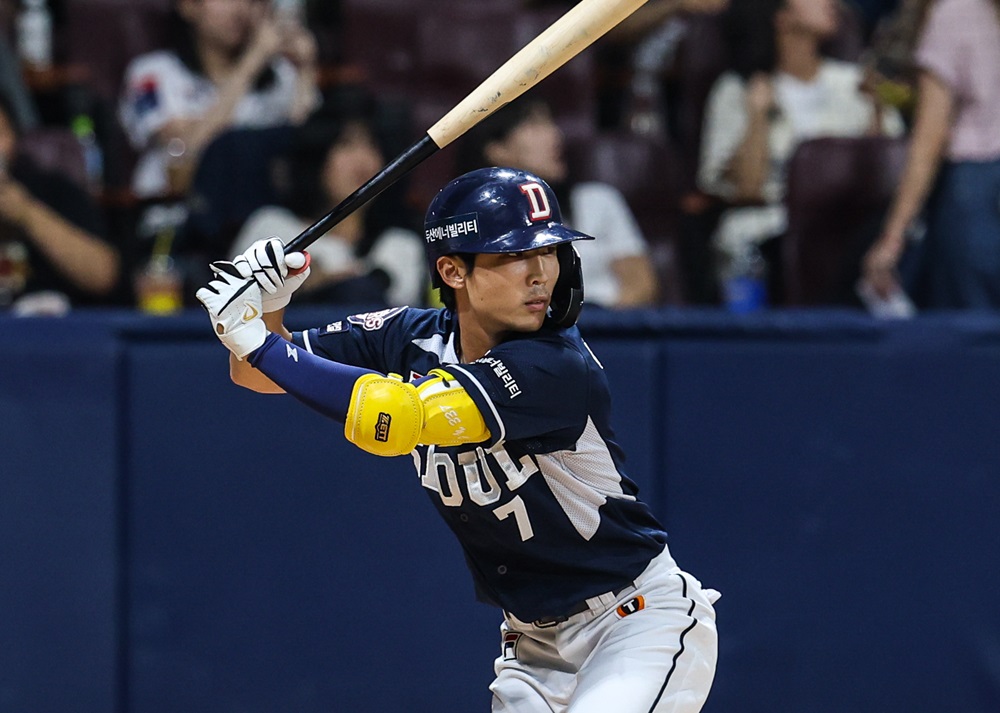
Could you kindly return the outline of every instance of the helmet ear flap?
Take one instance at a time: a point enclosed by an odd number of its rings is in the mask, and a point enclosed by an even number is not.
[[[584,299],[584,291],[582,269],[582,264],[578,253],[570,241],[558,245],[556,251],[560,269],[560,274],[552,294],[547,321],[558,328],[568,328],[575,324],[581,311]]]

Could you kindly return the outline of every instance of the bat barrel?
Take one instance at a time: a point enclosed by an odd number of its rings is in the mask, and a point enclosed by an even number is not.
[[[318,221],[306,229],[284,247],[285,254],[304,250],[349,215],[379,195],[417,165],[440,149],[429,136],[425,135],[398,156],[377,174]]]
[[[414,167],[438,150],[444,147],[505,104],[519,96],[585,48],[648,0],[581,0],[575,6],[516,54],[427,131],[427,135],[412,145],[348,198],[295,238],[285,248],[286,254],[304,249],[353,212],[374,198]]]

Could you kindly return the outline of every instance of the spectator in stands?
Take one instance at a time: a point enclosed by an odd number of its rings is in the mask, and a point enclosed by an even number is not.
[[[922,284],[914,296],[919,304],[932,308],[1000,308],[1000,0],[912,0],[923,19],[916,28],[914,61],[919,69],[915,118],[911,135],[908,162],[881,235],[865,257],[864,276],[883,298],[899,288],[898,264],[907,244],[907,232],[926,208],[926,233],[919,250]]]
[[[498,111],[469,132],[460,146],[459,164],[462,172],[486,166],[507,166],[533,172],[550,184],[558,196],[565,223],[597,239],[576,246],[582,257],[587,303],[610,308],[626,308],[654,305],[658,298],[658,283],[647,244],[632,213],[620,191],[608,184],[597,182],[576,182],[571,179],[564,153],[563,136],[547,104],[541,101],[523,98]]]
[[[0,93],[0,307],[11,307],[20,312],[63,312],[71,306],[93,305],[110,301],[113,290],[119,285],[121,255],[106,239],[101,212],[86,189],[60,174],[42,170],[18,151],[20,128],[10,99]]]
[[[417,306],[425,303],[429,281],[426,271],[421,237],[409,226],[404,209],[393,204],[393,193],[387,192],[373,202],[352,213],[308,249],[312,257],[310,278],[297,293],[298,302],[335,302]],[[277,236],[288,242],[355,191],[384,165],[385,160],[370,117],[364,112],[341,112],[338,116],[326,109],[318,113],[297,130],[283,175],[287,181],[283,205],[261,207],[247,219],[230,252],[237,255],[261,238]]]
[[[608,33],[608,43],[621,45],[628,55],[627,72],[630,78],[627,96],[628,111],[624,121],[633,132],[658,138],[668,138],[669,132],[664,117],[670,114],[663,95],[662,84],[665,77],[674,64],[677,53],[689,29],[692,15],[715,15],[722,12],[729,6],[730,0],[650,0]]]
[[[722,213],[713,241],[720,257],[720,268],[758,246],[770,268],[769,286],[772,303],[781,303],[780,237],[786,229],[783,174],[785,165],[800,142],[822,136],[901,135],[904,126],[897,111],[886,109],[862,88],[862,71],[859,65],[830,59],[821,54],[821,44],[836,33],[838,26],[837,0],[746,0],[733,4],[725,20],[732,44],[735,67],[716,80],[707,103],[698,179],[702,189],[727,201],[729,207]]]
[[[177,39],[172,49],[152,52],[134,59],[128,67],[119,109],[121,120],[140,158],[133,178],[133,191],[144,197],[184,193],[201,152],[212,139],[229,127],[261,127],[302,122],[320,101],[316,83],[316,44],[311,34],[298,23],[275,15],[268,0],[176,0]]]
[[[21,64],[5,36],[0,36],[0,90],[10,103],[14,118],[21,130],[29,130],[38,125],[39,121],[34,101],[24,82]]]
[[[672,67],[673,60],[681,41],[687,33],[691,15],[719,13],[730,4],[730,0],[649,0],[612,29],[593,49],[599,73],[596,77],[597,122],[600,129],[627,126],[637,134],[660,138],[667,129],[661,82]],[[521,0],[526,10],[570,10],[580,0]]]

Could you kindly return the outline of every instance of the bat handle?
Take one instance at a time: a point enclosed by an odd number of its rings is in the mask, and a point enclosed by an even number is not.
[[[284,247],[285,254],[303,250],[349,215],[376,197],[414,167],[439,149],[430,136],[426,135],[402,153],[378,173],[319,220],[307,228]]]

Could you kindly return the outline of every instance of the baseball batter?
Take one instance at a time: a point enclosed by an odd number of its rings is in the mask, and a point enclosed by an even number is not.
[[[345,425],[346,439],[379,456],[412,455],[424,489],[461,544],[480,599],[501,608],[500,652],[495,664],[492,711],[522,713],[694,713],[703,707],[713,680],[718,650],[713,603],[718,596],[676,565],[667,548],[665,531],[637,496],[609,421],[610,395],[602,365],[574,326],[583,298],[581,271],[573,241],[593,239],[563,226],[555,195],[546,183],[530,173],[491,167],[452,180],[432,201],[425,220],[425,252],[445,307],[438,310],[399,308],[354,316],[293,335],[282,324],[283,309],[309,272],[304,253],[284,254],[279,239],[262,240],[231,262],[213,263],[215,279],[196,294],[209,313],[217,335],[230,352],[233,381],[258,392],[287,393]]]

